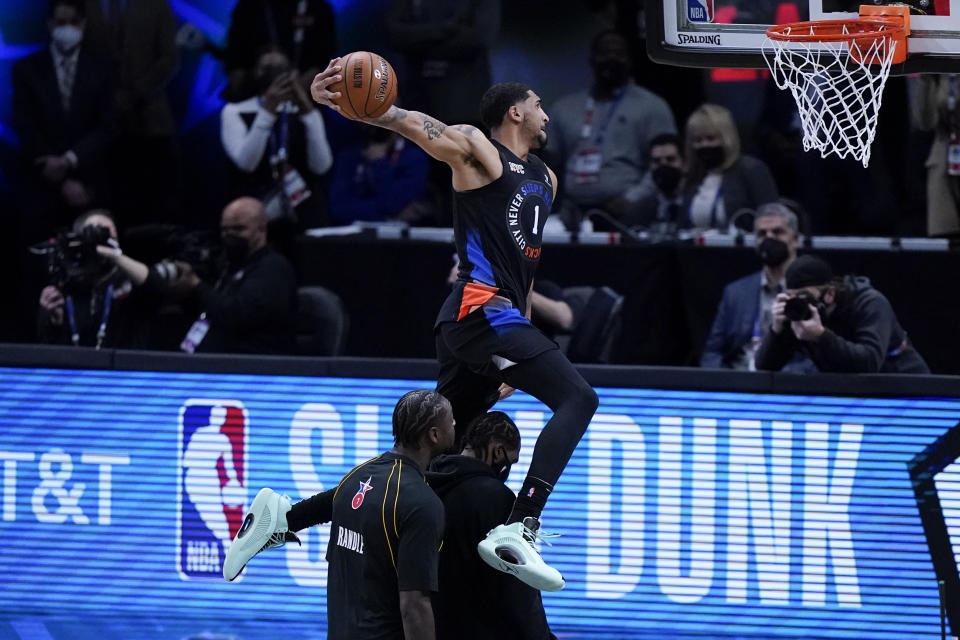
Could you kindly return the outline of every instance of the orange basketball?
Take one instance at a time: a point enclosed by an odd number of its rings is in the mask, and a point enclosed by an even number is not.
[[[394,102],[397,94],[397,80],[394,70],[388,61],[380,55],[365,51],[356,51],[341,57],[341,63],[343,80],[331,84],[328,89],[333,92],[340,92],[341,96],[334,101],[346,116],[355,118],[376,117],[384,114]]]

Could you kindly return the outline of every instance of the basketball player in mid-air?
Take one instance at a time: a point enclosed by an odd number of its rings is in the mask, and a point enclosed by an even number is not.
[[[493,529],[478,548],[485,561],[541,590],[561,590],[565,584],[559,572],[545,563],[535,548],[541,511],[597,408],[597,395],[554,344],[530,323],[530,293],[541,250],[542,233],[558,186],[554,172],[531,151],[545,145],[548,118],[537,95],[522,83],[508,82],[492,85],[480,101],[481,122],[490,129],[490,139],[472,125],[449,126],[426,114],[391,106],[381,117],[360,119],[366,123],[390,129],[419,145],[427,154],[451,166],[454,195],[454,224],[456,251],[460,257],[458,280],[438,314],[435,331],[440,371],[437,390],[452,403],[457,429],[463,429],[513,389],[521,389],[546,404],[554,412],[536,442],[528,474],[506,523]],[[329,88],[342,77],[341,58],[336,58],[314,80],[310,91],[317,102],[343,113],[334,101],[340,96]]]
[[[556,176],[531,150],[545,145],[548,118],[537,95],[521,83],[509,82],[493,85],[481,99],[480,114],[492,137],[469,125],[448,126],[425,114],[392,106],[381,116],[361,121],[398,132],[453,169],[455,243],[460,260],[458,280],[438,314],[435,330],[440,372],[437,391],[451,401],[459,446],[463,430],[497,401],[519,388],[540,400],[554,412],[537,439],[528,473],[506,523],[494,528],[477,547],[482,558],[494,568],[514,575],[535,589],[560,591],[565,583],[559,571],[544,562],[534,545],[539,536],[539,517],[554,486],[598,407],[597,395],[555,345],[530,323],[530,294],[541,249],[542,232],[556,192]],[[228,553],[230,580],[260,550],[282,543],[286,525],[278,518],[275,529],[259,531],[240,546],[236,540]],[[342,79],[341,58],[335,58],[314,80],[310,91],[317,102],[343,113],[334,101],[341,96],[329,87]],[[279,494],[270,494],[270,501],[280,500]]]

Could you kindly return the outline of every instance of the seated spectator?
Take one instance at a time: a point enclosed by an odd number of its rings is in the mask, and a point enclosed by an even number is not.
[[[530,297],[530,319],[533,324],[551,339],[556,339],[559,335],[572,333],[578,312],[582,310],[583,304],[575,298],[569,300],[565,299],[563,289],[556,283],[550,280],[542,279],[535,279]],[[447,284],[453,286],[457,281],[460,262],[458,254],[453,253],[453,263],[446,280]]]
[[[556,343],[572,362],[593,363],[608,363],[620,335],[620,314],[624,297],[608,287],[576,286],[563,288],[551,280],[537,279],[528,298],[530,306],[528,316],[533,324],[548,337]],[[457,281],[459,266],[459,257],[455,252],[452,267],[447,277],[447,283],[452,285]]]
[[[433,216],[433,209],[424,202],[428,169],[427,155],[418,147],[407,143],[403,137],[380,127],[366,127],[367,143],[361,147],[349,147],[338,153],[335,160],[330,192],[330,214],[335,223],[346,224],[357,221],[375,221],[398,220],[412,224]]]
[[[666,234],[674,234],[681,220],[681,212],[684,175],[684,163],[680,139],[676,134],[666,133],[657,136],[651,141],[647,160],[649,170],[642,182],[628,192],[627,199],[630,203],[622,221],[627,227],[640,227]]]
[[[13,126],[19,138],[26,172],[22,187],[28,215],[23,219],[27,230],[24,236],[30,243],[46,238],[57,228],[64,225],[94,202],[103,202],[106,184],[104,168],[105,153],[113,131],[111,123],[111,99],[114,75],[109,61],[92,52],[84,39],[87,15],[82,0],[50,0],[47,24],[51,39],[50,46],[17,62],[12,69],[13,103]]]
[[[772,307],[776,297],[785,290],[785,273],[795,259],[798,246],[798,222],[796,214],[782,203],[766,203],[757,210],[754,221],[755,245],[763,269],[726,285],[700,361],[700,367],[755,370],[755,354],[761,342],[769,331],[772,321]],[[798,354],[785,365],[784,370],[802,372],[811,371],[813,366],[808,359]]]
[[[762,370],[781,370],[798,351],[808,355],[820,372],[857,373],[929,373],[928,366],[909,341],[906,331],[901,327],[888,300],[871,286],[868,278],[849,275],[841,278],[835,277],[828,263],[814,256],[803,256],[796,259],[785,273],[786,292],[779,294],[773,304],[771,329],[764,338],[756,355],[756,368]]]
[[[777,201],[778,191],[768,167],[759,159],[741,153],[739,135],[730,111],[719,105],[704,104],[691,114],[687,121],[685,135],[687,178],[683,201],[684,226],[699,229],[727,229],[739,211],[743,209],[755,209],[764,203]]]
[[[660,134],[677,132],[673,114],[663,98],[635,84],[631,77],[632,58],[627,40],[620,33],[611,30],[599,33],[591,43],[590,62],[593,74],[593,87],[562,97],[549,112],[549,148],[558,155],[560,183],[564,199],[564,217],[567,224],[575,226],[589,209],[599,209],[610,215],[622,218],[629,204],[626,197],[628,190],[641,182],[647,169],[647,152],[653,139]]]
[[[93,210],[78,217],[73,226],[73,238],[62,235],[54,242],[70,249],[48,253],[53,282],[42,290],[39,301],[38,332],[41,341],[46,343],[85,346],[148,349],[152,347],[151,336],[153,322],[165,291],[165,282],[157,270],[123,254],[117,241],[117,230],[112,216],[107,210]]]
[[[250,196],[262,200],[269,220],[297,220],[300,228],[322,226],[327,222],[325,189],[320,177],[332,167],[332,153],[328,143],[323,119],[304,89],[296,80],[285,53],[275,47],[268,47],[258,56],[255,71],[257,95],[244,101],[225,105],[221,113],[221,141],[235,168],[232,192],[238,196]]]
[[[293,266],[267,244],[267,219],[263,204],[253,198],[240,198],[227,205],[221,218],[221,234],[227,265],[219,281],[212,285],[201,280],[188,264],[177,263],[188,292],[187,304],[193,307],[199,317],[188,333],[181,347],[184,351],[278,354],[294,352],[297,290]]]

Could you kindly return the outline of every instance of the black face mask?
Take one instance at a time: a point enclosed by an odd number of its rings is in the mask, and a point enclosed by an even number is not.
[[[651,171],[651,176],[653,181],[660,191],[671,196],[674,193],[683,177],[683,171],[679,168],[669,165],[659,165]]]
[[[498,446],[489,454],[490,464],[499,480],[506,482],[512,466],[512,462],[507,457],[501,446]],[[497,453],[499,451],[503,453],[502,459],[498,460]]]
[[[786,243],[773,237],[766,237],[760,244],[757,249],[761,262],[765,265],[772,267],[776,267],[784,263],[789,257],[789,249]]]
[[[239,236],[231,234],[225,234],[221,240],[225,256],[230,267],[234,268],[242,265],[248,254],[249,250],[249,246],[246,240]]]
[[[725,152],[723,147],[718,145],[712,145],[697,148],[695,152],[700,162],[707,170],[711,170],[720,167],[723,163],[725,159]]]
[[[595,76],[598,84],[608,88],[614,88],[619,87],[626,83],[629,78],[629,68],[626,62],[619,60],[606,60],[595,63],[594,70]]]

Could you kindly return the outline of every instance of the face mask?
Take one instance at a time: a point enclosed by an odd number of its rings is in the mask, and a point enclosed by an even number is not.
[[[501,447],[498,446],[490,455],[490,464],[499,480],[506,482],[510,472],[512,464]],[[503,453],[503,457],[498,460],[497,452]]]
[[[768,266],[775,267],[784,263],[789,258],[789,249],[786,243],[775,238],[770,237],[766,237],[757,248],[760,259],[763,264]]]
[[[223,236],[221,240],[225,256],[230,266],[235,267],[240,266],[246,258],[249,251],[249,246],[246,240],[238,235],[228,234]]]
[[[683,176],[683,171],[679,168],[669,165],[659,165],[652,170],[651,175],[653,181],[660,191],[666,194],[673,194],[680,182]]]
[[[607,60],[595,63],[595,72],[597,80],[607,87],[618,87],[624,84],[628,80],[629,72],[627,64],[625,62],[617,60]]]
[[[722,146],[714,145],[696,148],[695,152],[702,165],[708,170],[714,169],[720,167],[723,163],[725,159],[725,152]]]
[[[52,32],[52,40],[59,51],[64,52],[69,52],[81,42],[83,35],[83,31],[78,27],[71,25],[62,25],[54,28]]]
[[[270,65],[262,68],[256,79],[258,93],[263,94],[268,90],[277,77],[288,72],[288,67],[281,65]]]

